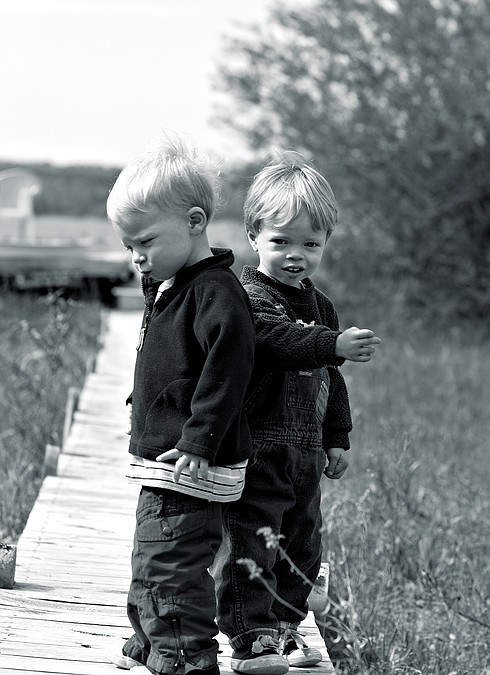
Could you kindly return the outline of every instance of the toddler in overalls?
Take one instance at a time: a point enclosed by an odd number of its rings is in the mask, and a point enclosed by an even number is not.
[[[244,491],[239,501],[227,505],[224,516],[225,538],[214,567],[218,598],[218,624],[233,648],[231,665],[235,671],[257,675],[282,675],[290,666],[309,667],[322,660],[321,652],[306,645],[297,630],[307,611],[307,599],[311,588],[278,553],[276,548],[267,544],[257,530],[271,528],[299,572],[313,584],[321,564],[320,480],[324,472],[331,479],[341,478],[347,466],[346,452],[352,426],[346,385],[338,367],[346,360],[369,362],[379,341],[369,329],[350,328],[341,333],[336,311],[330,299],[317,289],[309,278],[319,266],[326,243],[338,218],[335,198],[327,181],[297,153],[287,153],[257,174],[248,193],[245,205],[245,226],[250,244],[259,256],[259,267],[245,266],[241,279],[251,299],[256,326],[255,364],[246,404],[255,453],[248,465]],[[251,573],[239,560],[250,559],[255,563],[264,583]]]

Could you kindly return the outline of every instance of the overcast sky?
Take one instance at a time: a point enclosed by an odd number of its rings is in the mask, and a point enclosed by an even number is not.
[[[212,127],[212,78],[224,32],[236,31],[236,24],[265,20],[272,0],[0,0],[0,160],[45,161],[61,164],[123,164],[146,148],[162,126],[189,135],[204,149],[213,149],[224,159],[236,156],[241,150],[236,137]]]

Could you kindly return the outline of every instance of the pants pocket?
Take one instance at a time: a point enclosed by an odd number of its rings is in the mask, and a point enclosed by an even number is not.
[[[136,534],[139,542],[169,542],[182,539],[192,538],[196,531],[204,527],[207,519],[207,504],[195,498],[166,491],[146,490],[143,487],[136,515]]]

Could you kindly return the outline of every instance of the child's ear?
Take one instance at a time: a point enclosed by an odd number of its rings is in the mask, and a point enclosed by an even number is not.
[[[191,234],[201,234],[207,226],[208,220],[206,215],[203,209],[199,207],[192,207],[188,212],[188,217]]]
[[[258,249],[255,232],[247,231],[247,234],[248,240],[252,248],[256,253]]]

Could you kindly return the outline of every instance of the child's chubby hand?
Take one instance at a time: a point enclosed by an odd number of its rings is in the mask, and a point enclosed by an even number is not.
[[[344,331],[337,337],[336,346],[336,356],[355,362],[366,362],[370,361],[375,352],[375,345],[381,344],[381,340],[369,329],[360,329],[356,327],[350,327]]]
[[[208,460],[194,454],[185,453],[175,448],[163,453],[156,458],[156,461],[164,462],[170,460],[176,460],[173,475],[173,480],[176,484],[180,481],[180,476],[184,468],[188,466],[191,479],[194,483],[198,484],[198,476],[205,481],[208,477]]]
[[[340,479],[345,472],[349,464],[344,448],[329,448],[326,452],[328,462],[324,472],[326,476],[331,479]]]

